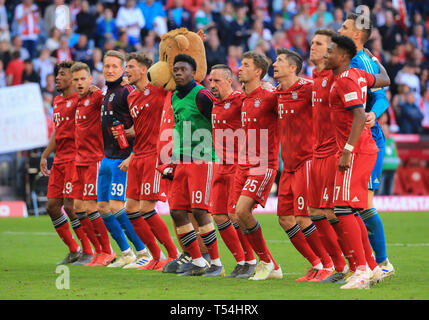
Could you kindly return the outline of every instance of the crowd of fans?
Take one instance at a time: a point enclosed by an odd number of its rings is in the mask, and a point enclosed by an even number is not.
[[[325,1],[309,0],[155,0],[53,0],[36,0],[10,1],[0,0],[0,87],[36,82],[40,84],[46,112],[51,113],[53,99],[56,95],[54,69],[56,63],[69,59],[86,62],[91,67],[95,85],[105,87],[102,72],[102,57],[107,50],[114,49],[125,52],[138,51],[146,52],[154,61],[158,61],[158,45],[162,34],[179,27],[185,27],[192,31],[204,30],[206,34],[206,50],[208,69],[219,63],[226,63],[237,74],[242,54],[249,49],[265,53],[268,58],[274,62],[277,48],[285,47],[293,49],[306,59],[303,76],[310,76],[313,68],[308,59],[311,39],[316,29],[322,28],[339,29],[347,13],[354,11],[360,5],[367,5],[371,10],[371,20],[374,26],[371,37],[366,46],[385,65],[393,84],[386,90],[390,103],[387,116],[392,132],[409,133],[429,133],[429,8],[424,1],[384,0],[355,1],[351,0],[329,0]],[[265,80],[273,82],[271,68]],[[239,88],[238,80],[233,84]]]

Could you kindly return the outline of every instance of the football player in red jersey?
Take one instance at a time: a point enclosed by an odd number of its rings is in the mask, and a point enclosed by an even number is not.
[[[378,265],[372,270],[367,270],[366,265],[376,264],[370,245],[368,249],[368,235],[360,217],[353,214],[366,206],[368,199],[368,183],[376,160],[378,149],[372,137],[370,129],[365,126],[366,117],[365,109],[367,90],[375,85],[384,86],[391,84],[389,78],[384,75],[376,76],[355,68],[350,69],[350,61],[356,54],[356,46],[350,38],[336,35],[332,38],[325,57],[325,68],[333,71],[334,78],[329,97],[329,103],[331,110],[331,120],[334,124],[337,144],[339,152],[338,168],[335,179],[334,200],[334,212],[339,221],[341,232],[337,234],[348,245],[349,254],[353,255],[356,266],[356,270],[347,283],[340,288],[344,289],[367,288],[370,283],[370,278],[375,276],[373,271],[379,269]]]
[[[161,87],[156,87],[149,83],[147,76],[147,70],[152,64],[152,60],[142,53],[131,53],[126,56],[127,65],[125,70],[129,83],[136,87],[127,98],[131,115],[133,119],[135,136],[133,154],[128,167],[128,176],[126,192],[127,198],[126,211],[134,228],[153,255],[153,259],[146,262],[143,255],[132,265],[139,270],[162,270],[165,264],[177,258],[178,251],[172,240],[166,224],[156,212],[155,205],[158,200],[165,201],[166,197],[162,195],[164,191],[161,187],[161,174],[156,170],[157,164],[157,143],[161,121],[162,109],[167,92]],[[168,252],[168,258],[162,257],[162,253],[156,241],[155,237],[165,246]]]
[[[277,58],[273,65],[274,71],[274,78],[280,83],[275,91],[278,97],[278,120],[280,133],[281,155],[284,166],[280,179],[278,197],[278,215],[280,224],[297,250],[309,261],[312,266],[305,276],[298,278],[297,281],[319,281],[324,279],[333,272],[333,263],[322,243],[317,229],[310,219],[308,212],[308,194],[313,142],[312,127],[312,112],[311,101],[313,85],[311,81],[298,76],[302,68],[302,59],[296,52],[282,48],[277,50]]]
[[[343,255],[339,240],[333,228],[338,221],[334,214],[332,197],[334,189],[334,183],[336,168],[336,155],[338,148],[336,142],[334,127],[330,119],[329,95],[334,76],[331,70],[324,69],[324,58],[327,48],[331,41],[331,37],[336,34],[333,30],[327,29],[320,29],[316,31],[311,43],[310,54],[310,60],[316,66],[313,70],[313,80],[312,103],[313,114],[312,118],[313,122],[313,133],[314,137],[313,154],[310,173],[308,195],[309,215],[319,232],[322,242],[332,259],[336,270],[323,281],[330,282],[335,282],[341,280],[347,273],[349,269]],[[347,257],[351,265],[353,265],[352,257]]]
[[[97,198],[98,192],[97,179],[101,161],[104,156],[103,141],[101,129],[101,120],[100,116],[103,94],[101,90],[95,87],[91,88],[92,78],[89,66],[81,62],[75,62],[71,69],[73,85],[79,96],[79,98],[76,108],[75,125],[76,161],[75,159],[77,176],[75,188],[77,189],[79,196],[79,200],[75,200],[75,205],[76,213],[93,245],[96,253],[93,259],[87,262],[85,266],[103,266],[107,265],[109,261],[113,260],[116,256],[112,251],[108,232],[100,215],[97,210]]]
[[[238,165],[234,179],[234,193],[235,213],[239,221],[240,227],[260,260],[253,276],[248,279],[255,280],[264,280],[270,278],[282,278],[283,275],[280,266],[276,264],[267,246],[259,223],[252,213],[253,208],[258,204],[264,206],[271,190],[278,168],[279,143],[277,125],[277,98],[275,94],[261,87],[261,81],[268,69],[269,64],[265,56],[254,51],[244,53],[239,73],[239,81],[244,85],[244,97],[241,111],[242,127],[245,132],[246,142],[240,148],[238,159]]]
[[[236,135],[243,131],[241,128],[241,107],[243,99],[243,93],[233,90],[231,86],[233,79],[232,70],[226,65],[219,64],[212,67],[209,77],[210,89],[216,99],[212,111],[212,117],[213,139],[216,152],[220,159],[215,165],[211,193],[211,213],[218,227],[219,232],[226,245],[233,255],[237,263],[236,267],[228,277],[247,278],[251,276],[256,266],[256,262],[252,248],[240,229],[234,212],[233,203],[233,184],[238,158],[239,139]]]
[[[58,66],[58,72],[56,78],[56,90],[62,93],[54,99],[53,105],[54,119],[54,131],[46,148],[42,154],[40,162],[40,168],[43,175],[49,176],[48,191],[47,196],[48,200],[46,209],[58,234],[63,241],[69,248],[69,252],[65,258],[57,264],[65,264],[77,262],[80,257],[86,258],[93,255],[93,251],[89,240],[78,218],[74,212],[74,199],[79,197],[76,188],[74,188],[75,180],[75,155],[76,151],[75,142],[75,117],[76,107],[78,100],[78,95],[72,85],[72,76],[70,70],[74,62],[70,61],[63,61]],[[72,226],[77,236],[81,242],[83,248],[81,249],[71,233],[69,223],[66,216],[63,214],[61,209],[63,205],[65,211],[71,220]],[[50,171],[48,170],[47,159],[52,152],[55,152],[54,162]],[[86,256],[82,255],[82,249]]]

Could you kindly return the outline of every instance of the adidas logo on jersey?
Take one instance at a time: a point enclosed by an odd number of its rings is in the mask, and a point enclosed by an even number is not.
[[[360,201],[358,197],[356,195],[352,200],[351,202],[359,202]]]

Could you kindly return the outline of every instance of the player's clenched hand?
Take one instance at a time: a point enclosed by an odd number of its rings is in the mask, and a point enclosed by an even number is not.
[[[370,128],[374,126],[375,125],[376,117],[375,113],[371,111],[372,112],[367,113],[366,115],[366,119],[365,126],[368,128]]]
[[[40,169],[42,173],[44,176],[48,176],[50,175],[50,171],[48,169],[47,163],[47,159],[43,157],[42,157],[40,161]]]
[[[341,157],[339,161],[339,171],[342,172],[347,170],[350,168],[351,160],[351,152],[347,150],[344,150]]]

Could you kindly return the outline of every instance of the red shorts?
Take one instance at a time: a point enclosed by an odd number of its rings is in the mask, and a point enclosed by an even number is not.
[[[76,165],[76,177],[74,187],[79,197],[78,199],[86,201],[89,200],[97,200],[98,194],[98,175],[101,162],[102,161],[98,161],[93,163],[89,165],[84,166]]]
[[[233,194],[234,174],[235,176],[236,166],[232,165],[214,164],[214,171],[213,180],[211,188],[210,201],[210,212],[213,214],[221,214],[234,213],[235,211],[234,207]]]
[[[371,175],[371,173],[376,162],[377,154],[357,154],[351,153],[351,164],[349,169],[343,172],[338,171],[338,158],[336,166],[337,170],[335,179],[334,202],[334,207],[342,207],[340,206],[350,207],[358,209],[362,209],[367,208],[368,200],[368,185]]]
[[[47,198],[65,198],[78,199],[80,198],[79,191],[74,186],[77,182],[77,178],[75,164],[74,160],[67,163],[53,164],[50,171],[48,186]]]
[[[337,169],[337,157],[335,154],[325,158],[313,158],[312,160],[310,174],[310,182],[308,192],[308,203],[309,207],[314,208],[328,208],[333,209],[333,193],[335,180],[335,176]]]
[[[238,200],[241,195],[247,196],[255,200],[259,204],[264,208],[269,195],[278,170],[269,168],[262,171],[261,174],[250,175],[249,168],[242,167],[238,166],[234,177],[233,194],[233,200],[234,206]]]
[[[193,209],[200,209],[209,210],[210,206],[209,202],[210,198],[210,192],[213,175],[213,163],[208,163],[204,162],[199,164],[193,163],[181,163],[176,165],[174,172],[174,176],[170,187],[169,198],[168,197],[170,210],[183,210],[190,211]]]
[[[166,201],[166,196],[164,192],[161,188],[161,173],[156,170],[157,163],[157,159],[156,155],[149,155],[147,156],[133,156],[130,161],[128,169],[126,192],[126,197],[135,200],[155,200]]]
[[[277,216],[308,216],[308,194],[309,180],[311,165],[311,160],[307,160],[301,167],[294,172],[289,172],[283,171],[280,178],[278,193],[278,203]]]

